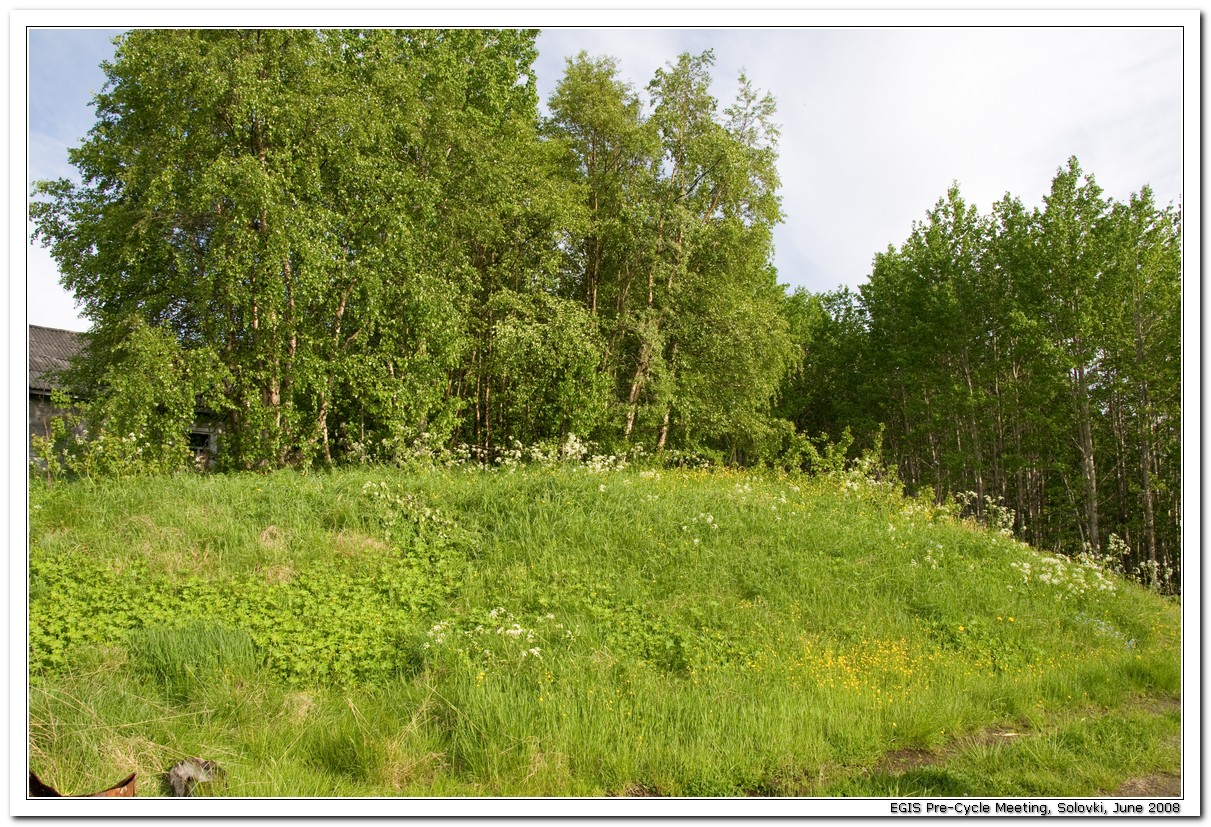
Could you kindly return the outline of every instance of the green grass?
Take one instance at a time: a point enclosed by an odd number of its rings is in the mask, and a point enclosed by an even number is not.
[[[1174,734],[1180,725],[1180,607],[1129,583],[1072,563],[1061,568],[1022,545],[858,477],[806,478],[723,471],[590,471],[583,467],[536,467],[506,471],[352,469],[318,475],[279,473],[75,483],[31,490],[30,768],[67,793],[100,789],[133,770],[152,780],[185,755],[214,759],[227,771],[204,794],[246,796],[532,795],[1073,795],[1112,790],[1131,778],[1179,772]],[[167,793],[149,780],[140,795]]]

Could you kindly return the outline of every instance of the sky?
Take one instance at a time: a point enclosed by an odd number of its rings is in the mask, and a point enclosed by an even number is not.
[[[1162,204],[1181,201],[1183,145],[1182,29],[1175,27],[1059,27],[900,26],[855,28],[768,27],[764,28],[545,28],[539,38],[535,72],[544,103],[561,77],[567,58],[581,51],[618,58],[621,75],[642,94],[655,71],[684,52],[715,51],[714,89],[721,111],[734,97],[740,70],[777,100],[784,223],[774,234],[779,282],[816,293],[865,282],[875,254],[902,243],[952,183],[985,214],[1006,192],[1021,198],[1028,207],[1039,205],[1059,167],[1073,154],[1110,197],[1123,201],[1148,183]],[[28,44],[28,180],[74,176],[66,150],[79,144],[94,121],[90,100],[105,81],[98,64],[112,57],[114,29],[30,29]],[[38,243],[28,250],[28,323],[79,330],[89,327],[61,286],[55,263]]]

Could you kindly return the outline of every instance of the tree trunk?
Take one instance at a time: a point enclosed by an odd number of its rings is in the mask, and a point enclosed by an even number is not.
[[[657,451],[663,451],[666,445],[669,428],[671,410],[671,406],[665,408],[665,410],[657,444]]]
[[[328,395],[325,391],[321,396],[317,421],[318,428],[322,442],[324,458],[326,465],[331,466],[333,463],[331,453],[327,420],[328,408]]]
[[[968,423],[968,428],[971,438],[971,445],[974,456],[974,473],[976,493],[978,498],[977,511],[980,519],[984,520],[986,494],[983,464],[983,450],[975,408],[974,381],[967,352],[965,348],[961,354],[962,367],[968,390],[968,404],[969,408]]]
[[[1139,397],[1140,413],[1141,474],[1143,490],[1145,527],[1144,531],[1150,567],[1155,576],[1158,564],[1155,525],[1155,508],[1152,481],[1155,463],[1154,437],[1152,403],[1147,380],[1142,378],[1137,384]],[[1144,327],[1137,301],[1133,314],[1136,362],[1141,368],[1148,363],[1144,346],[1145,334]]]
[[[1078,444],[1082,455],[1082,472],[1086,482],[1085,517],[1087,532],[1087,542],[1095,553],[1100,552],[1100,541],[1098,521],[1098,500],[1097,479],[1090,407],[1088,377],[1086,368],[1082,365],[1074,370],[1074,394],[1077,411]]]
[[[641,345],[639,358],[628,397],[628,408],[623,438],[629,440],[633,431],[637,411],[638,401],[650,359],[650,344],[646,338]]]

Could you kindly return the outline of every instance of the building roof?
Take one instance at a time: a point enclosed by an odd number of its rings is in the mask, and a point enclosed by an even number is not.
[[[78,353],[83,345],[82,334],[73,331],[30,325],[28,333],[29,349],[29,390],[47,393],[54,387],[47,374],[65,369],[70,359]]]

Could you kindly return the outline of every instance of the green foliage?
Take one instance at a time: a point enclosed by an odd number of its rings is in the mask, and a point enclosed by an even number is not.
[[[809,437],[797,431],[791,423],[781,420],[774,423],[775,438],[763,459],[770,465],[785,470],[798,470],[818,474],[837,474],[843,472],[850,464],[849,454],[855,440],[847,427],[843,430],[838,440],[834,442],[825,433],[815,437]]]
[[[1179,380],[1180,214],[1156,207],[1147,188],[1124,204],[1111,203],[1073,158],[1056,175],[1042,206],[1031,211],[1008,195],[983,217],[952,186],[901,246],[876,256],[869,283],[854,294],[792,297],[785,309],[802,355],[801,366],[784,381],[776,414],[793,423],[798,434],[853,432],[856,444],[867,447],[882,427],[888,457],[911,492],[929,487],[939,499],[963,494],[977,519],[989,523],[1010,515],[1016,536],[1069,555],[1113,549],[1120,565],[1159,588],[1171,588],[1180,565],[1180,524],[1173,494],[1180,487]],[[784,429],[775,444],[790,461],[809,455],[799,436]]]
[[[494,317],[492,371],[498,391],[496,411],[508,424],[511,439],[528,445],[552,438],[562,440],[570,433],[591,434],[604,418],[608,389],[600,372],[603,344],[591,316],[580,304],[539,293],[527,297],[509,291],[496,294],[490,306]]]
[[[181,700],[197,694],[206,683],[216,681],[224,670],[246,677],[252,676],[258,663],[252,639],[245,631],[216,624],[183,619],[178,625],[135,629],[128,636],[128,649],[131,668],[165,690],[170,697]]]
[[[50,417],[47,422],[47,431],[43,434],[35,433],[31,435],[30,450],[31,454],[30,467],[31,475],[45,480],[48,487],[64,477],[68,462],[68,429],[74,427],[82,428],[77,415],[70,413],[71,400],[69,395],[60,389],[52,390],[50,399],[52,406],[65,413]]]
[[[876,777],[883,758],[907,748],[936,750],[941,761],[989,729],[1015,727],[1024,742],[1044,744],[1058,725],[1093,708],[1129,713],[1138,704],[1171,707],[1180,689],[1180,626],[1175,605],[1103,569],[1041,554],[924,499],[904,499],[871,455],[830,475],[622,466],[573,447],[577,457],[530,466],[190,476],[64,483],[31,491],[31,762],[72,791],[111,771],[113,754],[150,778],[182,754],[217,755],[228,773],[217,795],[603,795],[655,791],[670,795],[818,794],[835,782]],[[1097,729],[1081,749],[1108,750],[1104,786],[1157,769],[1172,771],[1169,753],[1114,759],[1111,730]],[[981,794],[1013,764],[972,758],[942,767],[966,794]],[[1159,730],[1151,713],[1135,721],[1139,738]]]
[[[323,771],[345,776],[355,781],[364,782],[371,780],[374,771],[384,760],[382,744],[367,728],[365,723],[352,714],[342,714],[338,713],[323,727],[312,727],[305,732],[300,746],[308,763]]]
[[[31,216],[94,324],[95,360],[120,344],[129,314],[169,331],[184,350],[210,352],[223,368],[224,463],[236,467],[329,461],[342,452],[388,459],[423,432],[451,433],[461,406],[445,386],[466,348],[478,248],[536,249],[527,238],[510,238],[508,199],[545,203],[532,189],[500,192],[501,185],[535,178],[520,173],[537,150],[532,138],[536,101],[529,66],[534,56],[532,31],[139,31],[123,35],[96,104],[98,123],[71,158],[86,183],[41,182]]]
[[[83,644],[94,644],[120,639],[140,622],[142,617],[155,618],[162,605],[154,598],[142,600],[136,578],[119,576],[110,568],[97,564],[96,560],[52,558],[38,555],[31,557],[29,575],[30,603],[30,659],[31,681],[36,681],[48,670],[62,669],[68,662],[67,653]]]
[[[546,130],[573,155],[584,194],[588,221],[565,291],[598,319],[606,342],[601,369],[612,381],[615,401],[611,425],[625,440],[648,439],[659,447],[720,451],[737,461],[767,442],[769,404],[793,355],[772,266],[771,227],[782,219],[777,201],[776,140],[773,99],[758,94],[744,77],[735,104],[722,112],[709,92],[712,52],[683,56],[657,72],[647,89],[651,107],[646,113],[638,94],[618,79],[616,61],[582,54],[571,60],[550,102],[552,116]]]
[[[165,329],[149,327],[140,317],[126,318],[117,343],[109,348],[99,347],[94,340],[89,345],[104,355],[78,366],[66,376],[87,398],[74,402],[63,390],[52,394],[52,404],[67,412],[51,419],[49,435],[34,437],[34,459],[48,481],[66,474],[89,477],[123,477],[180,472],[194,467],[194,458],[189,445],[189,431],[196,418],[199,399],[204,407],[216,400],[221,373],[212,352],[202,349],[184,350]]]
[[[1138,778],[1160,769],[1173,774],[1180,763],[1175,735],[1181,729],[1176,719],[1139,710],[1132,710],[1106,717],[1083,716],[1063,721],[1036,738],[1010,733],[972,740],[930,766],[899,771],[885,770],[832,783],[823,791],[823,795],[888,797],[969,795],[980,789],[982,795],[1008,797],[1047,797],[1063,795],[1097,796],[1116,789],[1126,778]]]
[[[181,360],[205,362],[213,380],[208,405],[223,420],[220,465],[235,468],[404,460],[416,443],[473,444],[487,452],[579,432],[604,439],[719,451],[735,462],[759,453],[771,437],[766,414],[793,354],[772,263],[772,228],[780,219],[774,101],[742,77],[735,104],[721,111],[709,91],[713,54],[683,55],[655,74],[645,102],[618,78],[614,59],[577,56],[551,99],[552,118],[540,124],[532,68],[535,32],[522,30],[139,31],[123,34],[96,105],[98,123],[70,157],[85,183],[39,182],[30,217],[95,326],[82,371],[96,379],[133,342],[132,317],[177,342]],[[107,415],[131,421],[132,433],[160,444],[140,393],[124,402],[116,387]]]
[[[971,491],[977,519],[1013,511],[1016,536],[1068,554],[1113,550],[1123,567],[1161,590],[1180,583],[1180,209],[1155,206],[1150,190],[1114,204],[1074,158],[1058,170],[1040,207],[1030,210],[1008,195],[983,216],[953,184],[899,246],[880,253],[861,291],[787,295],[773,266],[773,229],[780,221],[776,103],[742,75],[730,106],[711,95],[714,52],[678,55],[638,91],[622,81],[616,59],[582,54],[570,60],[540,120],[533,72],[536,32],[529,30],[379,30],[138,30],[120,36],[88,137],[70,154],[83,182],[39,181],[29,216],[91,320],[90,346],[69,374],[76,409],[31,443],[39,478],[173,473],[190,466],[186,430],[199,409],[221,428],[219,467],[234,470],[465,459],[510,467],[530,445],[563,446],[575,434],[622,453],[644,445],[678,462],[838,472],[843,441],[850,460],[876,450],[912,492],[930,488],[939,499]]]
[[[417,671],[426,618],[456,592],[462,573],[466,534],[411,497],[400,497],[373,484],[364,489],[365,504],[395,545],[366,560],[321,559],[298,571],[288,564],[269,565],[222,581],[204,577],[168,578],[151,573],[142,557],[117,569],[74,554],[31,561],[31,671],[37,677],[65,666],[71,648],[130,637],[132,651],[144,668],[173,691],[181,691],[187,678],[230,660],[245,661],[244,638],[256,645],[258,661],[289,683],[353,685]]]

